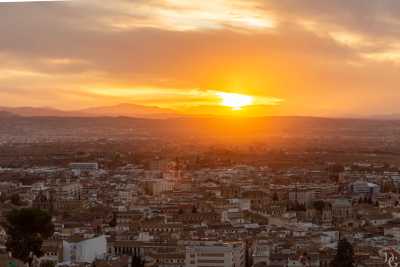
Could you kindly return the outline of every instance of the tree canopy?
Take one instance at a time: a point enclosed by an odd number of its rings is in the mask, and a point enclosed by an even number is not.
[[[132,260],[131,265],[130,267],[144,267],[145,263],[145,261],[144,261],[139,253],[135,252],[132,256]]]
[[[353,252],[353,248],[351,244],[346,240],[348,239],[341,239],[338,244],[337,254],[331,263],[331,267],[353,267],[354,265]]]
[[[25,208],[21,209],[15,209],[6,214],[5,221],[3,225],[7,234],[7,239],[6,246],[8,251],[12,252],[12,256],[26,263],[31,261],[31,253],[39,257],[43,255],[41,249],[43,240],[51,237],[54,231],[54,226],[52,223],[52,219],[49,213],[43,210],[32,208]]]

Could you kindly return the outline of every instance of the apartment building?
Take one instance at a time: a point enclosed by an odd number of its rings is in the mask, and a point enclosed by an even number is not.
[[[194,242],[186,247],[186,251],[185,264],[186,267],[245,267],[245,248],[244,243],[240,241],[236,242],[218,242],[208,241],[202,242]]]

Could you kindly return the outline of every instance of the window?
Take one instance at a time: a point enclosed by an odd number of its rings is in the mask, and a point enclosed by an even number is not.
[[[224,260],[198,260],[198,263],[224,263]]]

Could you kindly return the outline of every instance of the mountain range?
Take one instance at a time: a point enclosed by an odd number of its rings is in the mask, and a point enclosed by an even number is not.
[[[78,110],[66,111],[58,109],[46,107],[0,107],[0,115],[1,117],[17,115],[17,116],[30,117],[131,117],[146,118],[157,119],[172,118],[185,117],[184,115],[170,109],[132,104],[119,104],[112,106],[106,106],[89,108]]]
[[[102,106],[69,111],[48,107],[4,107],[0,106],[0,117],[4,118],[5,117],[19,116],[24,117],[78,117],[82,118],[105,117],[124,117],[150,119],[172,119],[193,117],[171,109],[152,106],[147,106],[135,104],[122,103],[117,105],[109,106]],[[381,115],[359,116],[345,116],[344,118],[366,119],[379,120],[388,120],[386,121],[400,120],[400,114],[385,114]],[[194,116],[197,117],[214,117],[204,114],[201,116]]]

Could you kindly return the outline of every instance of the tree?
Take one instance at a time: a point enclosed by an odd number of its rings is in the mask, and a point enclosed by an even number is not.
[[[318,212],[322,212],[325,206],[325,203],[324,202],[319,200],[320,201],[315,201],[313,204],[314,207]]]
[[[192,213],[197,213],[197,207],[193,205],[192,209]]]
[[[43,261],[40,263],[40,267],[55,267],[56,263],[55,265],[55,262],[46,260],[47,261]]]
[[[145,263],[145,262],[142,258],[140,254],[135,251],[135,253],[131,256],[132,258],[131,266],[129,267],[144,267]]]
[[[117,217],[115,213],[113,213],[113,215],[112,219],[109,223],[109,226],[112,227],[116,227],[117,225]]]
[[[21,209],[15,209],[6,214],[5,220],[2,224],[7,234],[6,249],[12,253],[13,257],[31,265],[32,261],[32,256],[35,255],[40,258],[43,254],[41,250],[43,240],[51,237],[54,231],[54,226],[52,223],[51,217],[47,211],[34,208],[25,208]]]
[[[278,192],[274,192],[273,197],[273,201],[275,202],[279,201],[279,197],[277,193]]]
[[[245,245],[245,267],[249,267],[253,266],[253,259],[251,253],[252,255],[252,252],[250,248],[251,246],[251,242],[250,240],[246,240]]]
[[[2,193],[0,195],[0,202],[3,203],[7,200],[7,198],[6,194]]]
[[[351,244],[346,240],[348,239],[341,239],[338,244],[337,254],[333,260],[330,265],[332,267],[353,267],[354,265],[353,252],[353,248]]]
[[[11,203],[16,206],[21,206],[22,204],[22,202],[20,198],[19,194],[13,194],[10,198]]]

